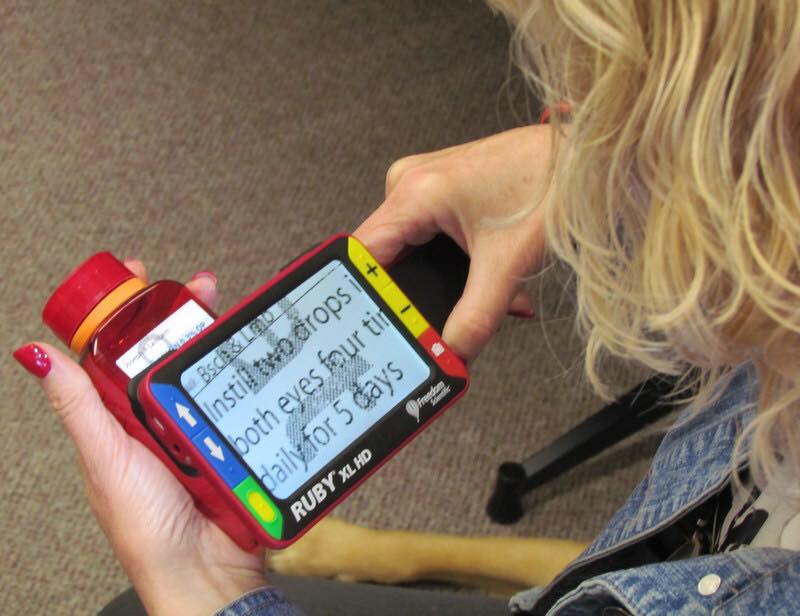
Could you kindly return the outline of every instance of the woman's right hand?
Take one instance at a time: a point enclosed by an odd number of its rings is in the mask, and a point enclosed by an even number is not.
[[[385,200],[354,233],[383,265],[391,263],[406,247],[424,244],[439,233],[447,233],[472,257],[464,294],[451,313],[443,332],[443,338],[460,357],[473,360],[498,328],[507,312],[532,315],[532,301],[520,288],[525,278],[537,272],[542,264],[545,248],[542,210],[538,206],[546,191],[551,145],[551,126],[533,125],[508,131],[476,141],[434,152],[406,157],[394,163],[387,174]],[[501,221],[527,210],[527,215],[509,224]]]

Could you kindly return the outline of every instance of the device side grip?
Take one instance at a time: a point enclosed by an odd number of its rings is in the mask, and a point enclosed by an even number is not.
[[[388,273],[425,318],[438,332],[442,331],[451,311],[463,293],[471,260],[454,241],[446,235],[440,234],[429,242],[414,249],[387,268]]]

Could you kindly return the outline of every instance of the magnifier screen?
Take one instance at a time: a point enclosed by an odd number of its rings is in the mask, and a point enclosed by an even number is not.
[[[181,373],[181,385],[271,494],[285,500],[430,377],[430,368],[340,260],[332,261]]]

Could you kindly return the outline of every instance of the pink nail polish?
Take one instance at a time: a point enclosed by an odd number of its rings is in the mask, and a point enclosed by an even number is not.
[[[43,378],[48,374],[51,368],[50,358],[42,348],[34,344],[28,344],[19,348],[13,352],[13,357],[29,372],[38,378]]]
[[[516,310],[508,312],[508,314],[514,317],[525,319],[531,319],[535,317],[535,313],[531,310]]]
[[[217,279],[216,275],[212,272],[208,270],[203,270],[194,274],[191,279],[196,280],[200,278],[207,278],[212,280],[216,285]]]

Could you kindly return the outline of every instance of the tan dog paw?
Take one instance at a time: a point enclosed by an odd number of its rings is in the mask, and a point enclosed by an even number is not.
[[[283,550],[270,552],[267,557],[270,570],[283,574],[337,579],[341,581],[370,581],[386,583],[394,583],[411,579],[411,568],[403,554],[402,544],[386,545],[385,531],[378,531],[351,524],[335,518],[325,517],[303,537],[291,546]]]

